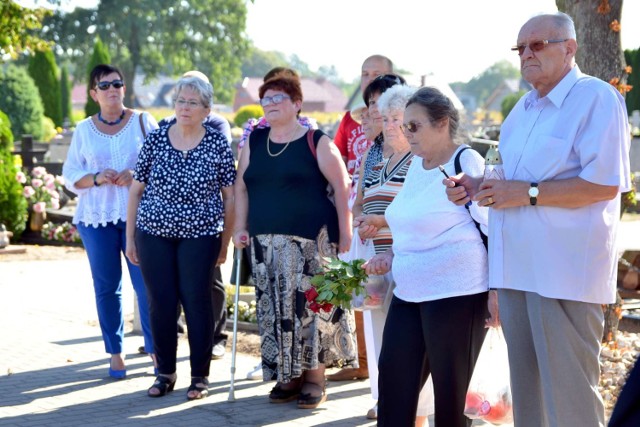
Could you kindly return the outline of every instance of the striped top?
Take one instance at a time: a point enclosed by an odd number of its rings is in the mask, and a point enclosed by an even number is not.
[[[403,157],[391,170],[388,170],[388,164],[391,157],[380,162],[372,168],[364,183],[363,214],[367,215],[371,214],[384,215],[387,208],[396,196],[403,186],[408,169],[414,156],[411,152],[407,152]],[[376,255],[377,254],[384,252],[391,247],[393,242],[390,229],[385,227],[380,229],[373,240]]]

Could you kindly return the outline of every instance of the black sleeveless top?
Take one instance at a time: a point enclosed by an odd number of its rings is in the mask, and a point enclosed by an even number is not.
[[[280,155],[272,158],[267,151],[267,139],[270,128],[254,129],[250,136],[250,155],[249,164],[243,176],[247,190],[249,203],[248,212],[248,230],[251,235],[268,234],[280,234],[297,236],[312,240],[316,239],[322,227],[327,225],[330,241],[337,243],[339,239],[339,228],[336,208],[327,197],[327,181],[318,166],[317,161],[309,147],[306,133],[300,138],[292,142]],[[280,153],[286,145],[270,143],[271,153]],[[324,133],[316,129],[313,140],[316,145]]]

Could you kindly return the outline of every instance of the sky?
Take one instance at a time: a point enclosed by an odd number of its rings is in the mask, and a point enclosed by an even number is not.
[[[520,27],[532,16],[539,13],[558,11],[553,0],[285,0],[256,0],[248,5],[247,34],[260,50],[277,50],[289,55],[295,53],[314,70],[323,65],[334,65],[343,79],[347,81],[359,78],[362,61],[372,54],[382,54],[390,58],[397,67],[416,75],[432,74],[446,82],[467,81],[500,60],[506,59],[518,67],[518,54],[509,50],[515,44]],[[640,49],[640,0],[626,0],[623,5],[621,38],[623,49]]]
[[[359,78],[362,61],[372,54],[381,54],[390,58],[398,68],[418,76],[431,74],[446,82],[467,81],[500,60],[506,59],[518,67],[518,55],[510,49],[516,42],[519,29],[532,15],[545,12],[557,12],[554,0],[269,0],[247,1],[248,12],[246,34],[258,49],[269,51],[279,51],[289,55],[295,54],[315,71],[321,66],[335,66],[340,77],[347,82]],[[623,49],[640,49],[640,25],[636,22],[640,16],[640,0],[626,0],[623,5],[621,38]],[[98,0],[62,0],[63,6],[72,9],[74,5],[93,6]],[[18,0],[19,5],[33,5],[33,0]]]

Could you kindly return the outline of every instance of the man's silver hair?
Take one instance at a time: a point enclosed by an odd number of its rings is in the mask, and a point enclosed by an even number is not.
[[[572,18],[568,14],[561,12],[550,14],[541,14],[533,17],[532,19],[548,19],[552,21],[555,28],[560,32],[559,36],[566,38],[572,39],[576,40],[576,32],[574,23]]]
[[[181,91],[186,88],[193,89],[199,96],[203,106],[211,108],[213,105],[213,89],[211,84],[197,77],[192,76],[190,77],[183,77],[179,79],[175,87],[172,98],[174,103],[175,103]]]
[[[405,85],[399,85],[399,84],[391,87],[381,94],[377,101],[377,105],[380,113],[384,115],[388,114],[392,111],[404,111],[407,103],[411,96],[416,92],[417,88]]]

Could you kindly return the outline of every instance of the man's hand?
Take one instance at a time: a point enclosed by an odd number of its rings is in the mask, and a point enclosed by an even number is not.
[[[485,320],[485,327],[499,327],[500,325],[499,307],[498,300],[498,294],[496,290],[490,290],[488,298],[488,309],[490,316],[489,318]]]
[[[496,209],[510,208],[529,205],[530,203],[528,192],[530,183],[524,181],[506,180],[486,180],[480,186],[480,191],[472,199],[477,201],[479,206],[489,206]]]

